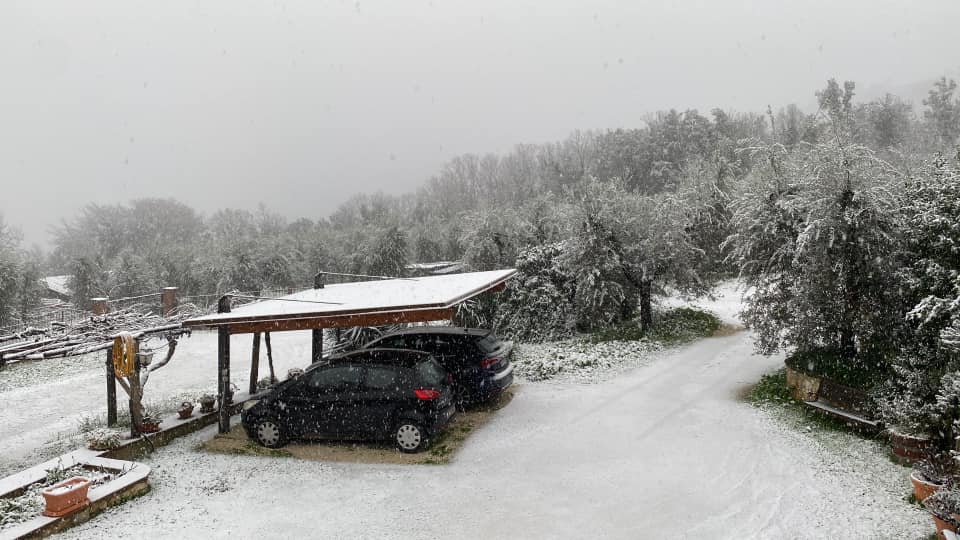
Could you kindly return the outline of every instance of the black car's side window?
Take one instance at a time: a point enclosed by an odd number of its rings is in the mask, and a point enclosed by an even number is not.
[[[321,392],[330,392],[354,390],[358,388],[361,380],[361,368],[357,366],[337,366],[329,368],[318,370],[313,373],[308,383],[309,387]]]
[[[399,343],[400,336],[393,336],[384,338],[372,344],[372,347],[377,348],[399,348],[398,342]]]
[[[393,367],[383,366],[369,366],[366,371],[366,376],[364,382],[364,389],[369,390],[380,391],[397,389],[398,384],[397,369]]]

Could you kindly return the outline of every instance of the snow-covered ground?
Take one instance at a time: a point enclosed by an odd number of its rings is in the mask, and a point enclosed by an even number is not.
[[[73,439],[82,423],[89,419],[106,419],[105,352],[64,359],[59,358],[14,364],[0,371],[0,433],[0,476],[57,455],[79,443]],[[217,360],[217,337],[215,332],[203,331],[182,339],[170,364],[151,375],[145,390],[145,402],[148,406],[168,402],[173,409],[184,400],[195,401],[203,393],[216,394]],[[276,374],[283,379],[288,369],[309,364],[311,341],[309,332],[274,333],[271,338]],[[251,335],[238,335],[231,338],[231,380],[245,391],[248,384],[252,344]],[[265,345],[261,345],[260,378],[268,374]],[[118,408],[123,412],[127,407],[126,394],[118,387]]]
[[[881,445],[843,434],[796,430],[791,421],[741,402],[737,396],[763,373],[782,365],[782,359],[753,356],[749,333],[741,333],[705,339],[684,347],[647,352],[635,367],[591,385],[568,379],[521,383],[512,402],[469,439],[450,465],[417,466],[322,463],[285,458],[216,455],[196,451],[197,442],[213,436],[214,427],[184,438],[150,456],[152,492],[66,532],[64,538],[111,537],[132,532],[146,538],[587,538],[919,538],[932,531],[928,515],[902,499],[909,491],[908,470],[889,462]],[[84,406],[101,407],[102,394],[78,386],[84,381],[101,387],[99,372],[72,381],[37,383],[17,397],[39,399],[16,407],[28,420],[0,411],[0,456],[25,455],[52,433],[44,423],[68,429]],[[196,335],[184,343],[185,356],[151,378],[152,391],[194,385],[199,389],[211,387],[215,370],[212,346]],[[309,334],[277,337],[278,364],[303,363],[309,354]],[[727,289],[718,301],[702,303],[731,322],[740,296]],[[235,352],[234,377],[241,379],[243,353]],[[0,373],[0,398],[19,391],[2,386],[9,373]],[[58,406],[62,417],[46,410]]]

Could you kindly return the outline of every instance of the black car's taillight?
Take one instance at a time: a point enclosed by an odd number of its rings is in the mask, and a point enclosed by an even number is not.
[[[483,369],[487,369],[491,366],[499,362],[501,360],[495,356],[491,358],[486,358],[480,362],[480,367]]]
[[[416,396],[419,400],[427,401],[435,399],[440,396],[440,392],[436,390],[432,389],[417,389],[414,391]]]

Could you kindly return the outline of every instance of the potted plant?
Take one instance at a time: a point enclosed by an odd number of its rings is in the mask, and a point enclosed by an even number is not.
[[[192,414],[194,406],[190,401],[183,402],[178,410],[178,414],[179,418],[184,419],[189,418]]]
[[[90,502],[87,496],[91,480],[81,476],[75,476],[45,488],[41,492],[46,505],[42,515],[50,517],[62,517],[86,506]]]
[[[198,400],[201,406],[200,413],[209,413],[214,411],[214,405],[217,399],[211,394],[204,394]]]
[[[232,405],[234,392],[234,391],[239,389],[231,382],[228,386],[225,393],[225,403],[227,406]]]
[[[922,397],[909,392],[900,391],[885,386],[874,397],[881,418],[886,426],[894,457],[897,461],[909,464],[932,457],[936,451],[935,442],[929,434],[934,432],[935,419],[931,406]]]
[[[140,433],[152,433],[160,431],[160,425],[161,421],[158,417],[151,414],[146,414],[141,418]]]
[[[911,475],[911,481],[914,487],[914,497],[921,502],[934,493],[952,483],[956,474],[956,461],[947,453],[942,452],[917,462]]]
[[[945,539],[943,532],[945,530],[956,533],[960,527],[960,489],[956,488],[942,489],[934,493],[925,499],[924,505],[931,514],[937,528],[938,538]]]

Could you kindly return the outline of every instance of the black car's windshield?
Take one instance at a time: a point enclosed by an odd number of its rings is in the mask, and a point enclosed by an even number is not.
[[[495,335],[491,333],[487,335],[480,339],[477,343],[480,349],[484,353],[491,353],[497,350],[500,346],[500,342]]]

